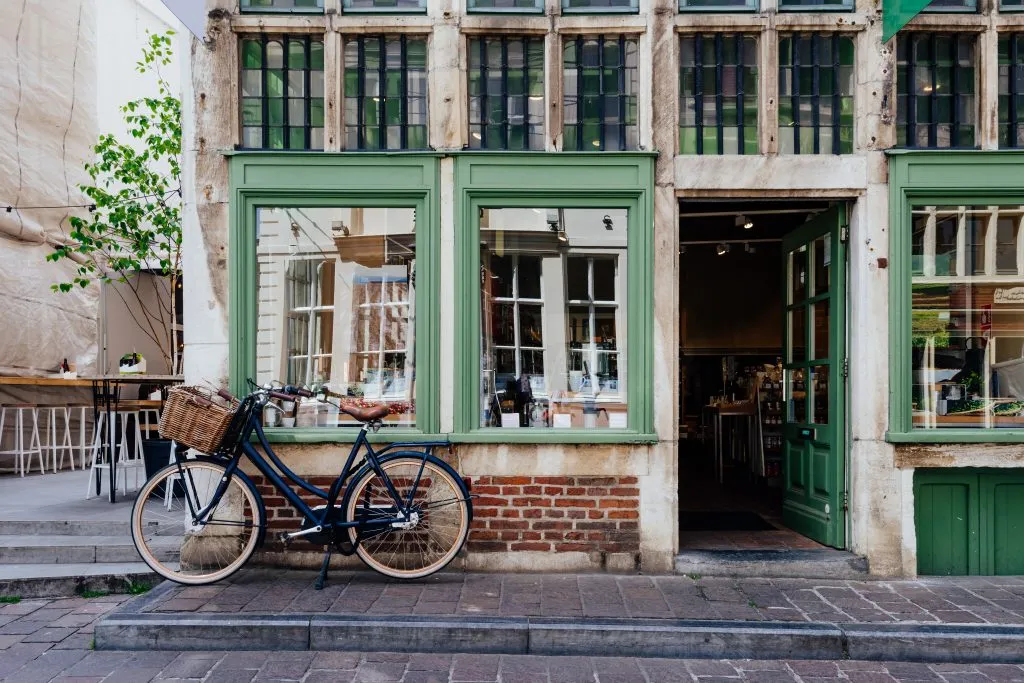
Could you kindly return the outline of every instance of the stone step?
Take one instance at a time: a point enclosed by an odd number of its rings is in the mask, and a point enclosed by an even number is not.
[[[72,564],[95,563],[131,563],[141,561],[131,537],[86,536],[48,536],[0,535],[0,565],[25,564]],[[172,552],[174,542],[178,540],[172,537],[165,539],[157,537],[154,541],[154,545],[165,547],[167,552]]]
[[[677,574],[712,576],[787,578],[850,579],[861,580],[869,579],[867,559],[852,553],[828,548],[795,550],[684,550],[675,557],[675,570]]]
[[[161,579],[143,562],[124,562],[120,563],[26,564],[12,564],[0,565],[0,596],[27,598],[69,596],[89,591],[119,593],[136,591],[155,585]]]
[[[130,526],[127,513],[124,521],[92,520],[78,520],[74,521],[56,520],[0,520],[0,536],[16,535],[23,536],[43,535],[48,536],[102,536],[125,537],[130,535]]]

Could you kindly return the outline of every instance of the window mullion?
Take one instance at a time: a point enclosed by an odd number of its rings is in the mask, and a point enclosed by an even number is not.
[[[487,62],[487,45],[488,39],[482,37],[479,42],[480,76],[480,102],[481,148],[486,149],[489,147],[488,142],[488,137],[489,117],[490,115],[488,83],[489,77],[489,66]]]
[[[1021,34],[1010,34],[1007,39],[1009,52],[1008,83],[1008,107],[1007,146],[1016,149],[1018,137],[1017,102],[1017,77],[1020,66],[1018,62],[1018,44]]]
[[[961,145],[960,135],[959,112],[962,96],[960,91],[960,87],[958,74],[959,70],[959,51],[961,36],[954,36],[951,45],[951,73],[953,102],[952,103],[951,146],[956,147]]]
[[[626,57],[626,43],[625,36],[619,35],[619,61],[617,78],[618,88],[618,97],[617,97],[619,120],[619,150],[626,150]]]
[[[269,142],[269,69],[267,61],[267,38],[264,34],[260,39],[261,57],[261,78],[262,84],[261,88],[262,132],[262,148],[269,148]]]
[[[714,38],[715,60],[715,99],[717,150],[720,155],[724,154],[724,127],[723,104],[723,37],[721,33],[715,33]]]
[[[841,100],[840,89],[841,85],[840,71],[841,67],[840,50],[840,43],[843,38],[841,33],[832,33],[832,53],[831,58],[832,66],[832,152],[837,155],[842,152],[841,143]]]
[[[930,45],[929,50],[931,59],[929,73],[930,77],[929,106],[930,111],[929,124],[929,147],[937,147],[937,141],[938,125],[937,121],[938,111],[938,100],[936,91],[937,81],[938,58],[937,45],[937,34],[933,33],[930,36]]]
[[[290,118],[289,114],[290,104],[290,64],[291,38],[282,38],[283,53],[282,72],[282,80],[283,84],[282,93],[282,120],[283,124],[282,143],[282,148],[287,149],[291,149],[290,140]]]
[[[792,68],[791,93],[791,103],[793,111],[793,127],[794,153],[799,154],[800,150],[800,91],[799,52],[800,34],[793,34],[791,41],[791,64]]]
[[[703,154],[703,131],[704,123],[703,118],[704,114],[703,97],[703,38],[702,34],[698,33],[694,37],[694,51],[695,101],[694,105],[695,115],[695,120],[697,128],[696,135],[696,154]]]
[[[813,154],[820,154],[820,62],[821,58],[820,51],[820,34],[815,32],[810,35],[811,45],[812,76],[811,111],[812,119],[813,141]]]
[[[408,149],[408,81],[407,37],[403,34],[400,38],[400,107],[400,145],[401,149]]]
[[[523,90],[521,106],[523,113],[523,137],[522,150],[530,149],[530,135],[531,125],[529,105],[530,101],[530,78],[529,69],[530,49],[533,38],[522,38],[522,45],[523,63],[522,72]]]
[[[356,38],[357,52],[357,149],[365,149],[366,145],[365,134],[367,123],[365,119],[366,81],[366,71],[365,48],[366,38],[362,37]]]
[[[916,128],[917,110],[916,91],[917,93],[916,59],[917,36],[913,34],[908,34],[905,39],[908,43],[907,50],[906,79],[907,89],[906,95],[907,101],[906,141],[907,147],[917,147],[917,132]]]
[[[387,97],[386,79],[387,77],[387,43],[385,35],[378,36],[379,46],[378,77],[378,105],[377,109],[378,145],[379,149],[388,149],[386,121]]]
[[[601,152],[606,150],[606,130],[605,94],[604,85],[605,63],[604,57],[605,47],[605,39],[602,35],[598,40],[598,54],[597,67],[598,77],[597,81],[598,85],[597,101],[598,107],[598,122],[599,144],[598,148]]]
[[[584,72],[583,47],[584,41],[581,35],[576,38],[576,66],[577,76],[576,80],[577,90],[576,117],[576,143],[578,152],[583,150],[583,141],[582,136],[584,128],[583,108],[584,92],[584,80],[583,76]]]
[[[509,114],[508,101],[509,97],[508,82],[508,73],[509,69],[508,60],[508,41],[506,37],[502,37],[500,42],[501,48],[501,101],[502,123],[502,133],[503,149],[510,149],[509,132]]]
[[[737,141],[737,154],[745,154],[745,134],[744,87],[743,80],[744,62],[743,58],[744,38],[744,34],[736,34],[734,38],[736,47],[735,56],[735,67],[734,71],[736,99]]]

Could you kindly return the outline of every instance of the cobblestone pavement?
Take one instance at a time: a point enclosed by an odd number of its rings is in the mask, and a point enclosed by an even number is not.
[[[749,681],[817,683],[836,680],[872,683],[903,681],[933,681],[939,683],[984,683],[990,681],[1024,681],[1024,665],[972,665],[838,661],[685,660],[474,655],[439,655],[380,653],[311,652],[103,652],[91,651],[93,621],[128,598],[124,595],[84,599],[28,600],[0,607],[0,682],[31,683],[47,681],[129,683],[155,680],[230,683],[253,681],[291,681],[345,683],[437,683],[460,682],[497,683],[735,683]]]
[[[147,609],[160,612],[338,613],[353,614],[608,617],[628,617],[848,623],[881,622],[971,624],[1024,624],[1024,577],[977,577],[881,581],[659,576],[635,576],[599,574],[469,574],[445,572],[416,583],[395,583],[368,572],[334,571],[324,591],[313,591],[314,572],[251,569],[241,572],[231,581],[207,587],[178,587]]]

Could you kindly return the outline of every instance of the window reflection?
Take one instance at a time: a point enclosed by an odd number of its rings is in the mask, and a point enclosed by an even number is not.
[[[481,266],[481,427],[595,428],[626,428],[625,349],[620,332],[625,326],[627,211],[615,210],[526,208],[522,209],[483,209],[480,216]]]
[[[384,425],[414,425],[415,213],[413,208],[261,208],[257,210],[257,381],[264,383],[274,381],[311,387],[327,384],[333,392],[358,400],[387,402],[393,410]],[[282,426],[353,426],[349,417],[321,404],[301,401],[291,412],[270,417]]]

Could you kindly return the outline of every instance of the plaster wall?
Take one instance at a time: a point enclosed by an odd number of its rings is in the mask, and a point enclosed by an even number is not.
[[[237,15],[234,0],[209,0],[206,40],[186,40],[186,174],[193,179],[186,191],[186,374],[189,380],[227,381],[228,191],[227,164],[221,153],[238,142],[236,35],[246,33],[323,32],[328,65],[339,62],[343,34],[398,31],[430,34],[429,138],[435,150],[460,150],[468,141],[466,117],[466,38],[476,34],[519,33],[546,37],[546,150],[561,150],[561,36],[613,32],[640,38],[640,145],[661,152],[656,162],[654,200],[654,424],[659,442],[648,446],[595,446],[459,445],[456,465],[468,476],[506,474],[634,475],[639,478],[642,564],[646,571],[668,571],[677,545],[678,291],[678,198],[812,198],[849,201],[848,416],[849,546],[869,558],[872,572],[885,575],[912,573],[916,562],[913,534],[912,468],[885,439],[888,417],[888,177],[884,150],[895,144],[895,43],[881,44],[880,4],[861,0],[853,13],[778,13],[775,0],[763,0],[761,12],[739,15],[679,13],[673,0],[641,0],[639,15],[561,16],[557,0],[547,0],[545,16],[468,16],[460,0],[431,0],[426,16],[343,15],[338,0],[327,0],[323,16]],[[759,36],[761,72],[759,131],[760,157],[678,156],[679,34],[713,29],[756,32]],[[795,156],[779,155],[777,49],[779,33],[804,30],[849,32],[855,37],[855,151],[850,156]],[[454,225],[453,159],[440,159],[441,270],[440,377],[454,377],[454,246],[459,227]],[[914,450],[914,463],[939,461],[950,465],[1013,462],[1005,447],[941,447]],[[281,450],[300,473],[325,474],[338,470],[345,447],[326,445],[282,446]],[[574,553],[544,558],[512,553],[487,558],[487,568],[586,568],[590,560]],[[341,72],[327,67],[326,151],[342,149]],[[992,36],[982,39],[987,69],[981,91],[981,139],[987,148],[995,141]],[[916,20],[919,27],[983,29],[992,24],[991,9],[984,1],[979,15],[931,15]],[[453,431],[453,384],[442,381],[439,398],[441,431]]]

